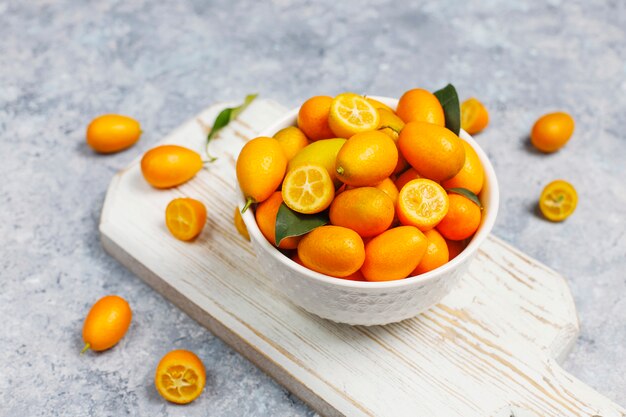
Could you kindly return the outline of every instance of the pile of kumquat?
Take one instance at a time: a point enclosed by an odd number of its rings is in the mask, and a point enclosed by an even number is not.
[[[353,93],[343,93],[335,97],[319,96],[308,99],[300,108],[296,125],[278,131],[273,137],[258,137],[245,144],[237,160],[237,179],[247,201],[244,211],[254,205],[256,221],[265,238],[297,262],[310,269],[334,277],[356,280],[379,281],[396,280],[428,272],[446,263],[466,245],[481,224],[482,209],[479,197],[484,181],[483,166],[475,150],[448,127],[443,106],[436,95],[423,89],[412,89],[402,95],[395,110],[376,100]],[[478,117],[466,117],[475,132],[485,127],[488,119],[478,111]],[[304,230],[298,223],[303,218],[314,221],[315,226]]]

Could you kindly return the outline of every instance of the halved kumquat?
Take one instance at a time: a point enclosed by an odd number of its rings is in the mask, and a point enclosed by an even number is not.
[[[470,98],[461,104],[461,126],[468,134],[475,134],[480,132],[488,125],[489,119],[488,113],[485,107],[481,102],[474,98]]]
[[[540,196],[539,205],[540,210],[547,219],[554,222],[559,222],[564,220],[572,214],[576,208],[578,199],[577,193],[574,187],[569,183],[563,180],[557,180],[550,183],[545,187]]]
[[[191,240],[198,236],[204,227],[207,217],[207,213],[204,204],[197,200],[190,198],[178,198],[171,201],[166,208],[165,217],[167,227],[174,237],[180,240],[187,241]]]
[[[449,206],[449,199],[447,193],[440,185],[433,181],[428,179],[420,178],[408,182],[400,191],[398,198],[397,208],[396,212],[401,223],[405,225],[412,225],[423,231],[434,228],[447,214]]]
[[[357,133],[374,130],[378,128],[380,117],[378,111],[365,97],[352,93],[343,93],[334,98],[331,105],[328,122],[331,129],[337,137],[348,138]]]
[[[286,205],[293,210],[305,214],[311,214],[320,212],[326,209],[331,203],[335,194],[334,186],[329,174],[325,167],[315,164],[308,164],[299,166],[288,172],[284,180],[282,188],[282,197]]]
[[[196,399],[201,393],[204,388],[206,379],[205,367],[199,358],[192,352],[185,350],[175,350],[168,353],[162,358],[157,366],[155,374],[155,385],[157,390],[162,397],[168,401],[179,404],[186,404]]]

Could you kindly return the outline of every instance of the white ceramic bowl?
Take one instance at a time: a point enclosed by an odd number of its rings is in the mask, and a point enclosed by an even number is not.
[[[468,268],[478,249],[490,232],[495,222],[499,203],[498,183],[493,167],[482,149],[465,131],[461,131],[460,137],[467,141],[476,151],[483,165],[485,173],[485,183],[480,195],[484,208],[482,223],[468,246],[453,260],[434,270],[421,275],[400,280],[384,282],[366,282],[345,280],[328,276],[308,269],[296,263],[284,255],[265,239],[257,225],[252,210],[247,210],[243,217],[259,262],[267,278],[272,281],[273,286],[291,301],[309,312],[332,321],[354,325],[380,325],[399,321],[413,317],[437,303],[448,294]],[[299,108],[295,108],[258,136],[271,136],[282,128],[295,125]],[[390,98],[371,96],[395,109],[398,101]],[[239,208],[246,204],[242,195]]]

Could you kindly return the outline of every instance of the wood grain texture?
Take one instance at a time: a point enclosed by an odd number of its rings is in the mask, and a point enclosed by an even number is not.
[[[515,416],[625,416],[625,411],[562,370],[558,365],[575,342],[579,327],[574,305],[564,278],[496,238],[490,236],[459,286],[438,305],[417,318],[386,326],[364,327],[335,324],[302,311],[274,291],[260,272],[251,245],[236,232],[232,220],[236,200],[235,157],[244,143],[286,111],[272,101],[258,100],[212,142],[211,152],[220,158],[185,185],[165,192],[153,189],[142,179],[137,160],[114,177],[107,194],[100,225],[103,246],[108,252],[186,312],[324,415],[371,416]],[[204,231],[194,243],[180,242],[170,236],[164,224],[164,210],[171,198],[187,196],[202,200],[209,213]],[[202,151],[207,127],[224,105],[211,107],[170,134],[163,142],[179,144]]]

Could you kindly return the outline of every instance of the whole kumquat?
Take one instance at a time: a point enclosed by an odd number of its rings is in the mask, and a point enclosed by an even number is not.
[[[427,239],[420,230],[412,226],[400,226],[386,231],[370,240],[365,247],[365,259],[361,271],[367,281],[388,281],[406,278],[417,266],[426,252],[427,246]]]
[[[141,161],[141,170],[144,177],[149,184],[156,188],[171,188],[182,184],[193,178],[202,167],[203,163],[199,154],[187,148],[176,145],[162,145],[152,149],[145,153]]]
[[[258,205],[255,211],[255,218],[260,230],[264,236],[272,245],[276,246],[276,239],[275,235],[276,219],[278,211],[283,201],[282,195],[280,191],[276,191],[267,199]],[[294,249],[297,247],[300,237],[298,236],[284,238],[278,247],[282,249]]]
[[[94,118],[88,126],[86,133],[86,140],[89,146],[97,152],[106,154],[121,151],[131,146],[138,141],[142,132],[139,122],[129,117],[115,114],[108,114]]]
[[[299,151],[288,163],[287,172],[291,171],[297,167],[303,165],[314,164],[321,165],[326,168],[336,186],[340,182],[336,179],[335,164],[336,157],[341,147],[346,143],[346,139],[340,138],[334,138],[315,141]]]
[[[455,188],[464,188],[469,190],[478,195],[482,189],[484,181],[484,170],[482,164],[478,155],[471,145],[462,139],[461,142],[465,150],[465,161],[463,166],[459,172],[453,177],[447,180],[442,181],[441,185],[446,189]]]
[[[413,89],[404,93],[399,100],[396,112],[399,117],[406,123],[413,122],[424,122],[437,125],[442,127],[445,126],[445,118],[442,106],[436,96],[428,91],[423,89]]]
[[[127,301],[116,295],[108,295],[97,301],[91,308],[87,316],[83,325],[82,335],[85,346],[82,351],[83,352],[89,349],[96,351],[102,351],[111,348],[121,340],[126,333],[130,325],[132,317],[132,312]]]
[[[447,128],[424,122],[411,122],[406,124],[399,137],[398,146],[401,152],[412,167],[423,177],[436,181],[442,181],[454,177],[463,167],[465,160],[465,149],[460,138]]]
[[[568,113],[562,112],[555,112],[540,117],[535,123],[531,132],[531,143],[538,149],[543,152],[548,153],[554,152],[560,149],[568,142],[572,135],[574,130],[574,119]]]
[[[383,133],[378,131],[371,131],[355,134],[345,143],[339,151],[336,158],[335,167],[338,178],[347,185],[356,186],[374,186],[390,176],[396,166],[398,158],[398,150],[393,140]]]
[[[336,197],[331,204],[329,214],[330,220],[333,225],[341,226],[349,228],[355,231],[362,237],[370,237],[378,235],[389,228],[394,218],[394,203],[385,192],[373,187],[360,187],[345,191]]]
[[[279,143],[283,149],[288,162],[302,149],[311,143],[303,132],[298,128],[294,126],[290,126],[279,131],[273,136]]]
[[[422,178],[417,172],[414,168],[411,167],[400,175],[396,180],[395,183],[396,186],[399,191],[410,181],[416,179]]]
[[[277,189],[283,180],[287,165],[287,159],[283,150],[280,144],[276,139],[267,137],[258,137],[246,143],[242,149],[237,159],[236,166],[236,173],[239,185],[247,201],[241,212],[245,212],[251,204],[263,202],[273,194]]]
[[[298,246],[298,256],[304,266],[317,272],[336,277],[346,277],[352,275],[360,269],[365,259],[365,251],[362,238],[353,230],[339,226],[326,225],[316,228],[303,237]]]
[[[311,141],[333,138],[336,136],[329,126],[329,117],[330,109],[333,98],[329,96],[316,96],[309,99],[303,103],[299,111],[297,119],[297,125]]]
[[[481,210],[477,204],[464,196],[452,193],[448,195],[449,201],[449,208],[445,216],[437,226],[437,230],[448,240],[463,240],[473,235],[479,227],[481,220]]]
[[[435,269],[443,265],[449,261],[449,253],[448,246],[445,240],[437,230],[432,229],[423,233],[428,241],[428,245],[425,253],[418,265],[412,273],[412,275],[417,275],[425,273]]]

